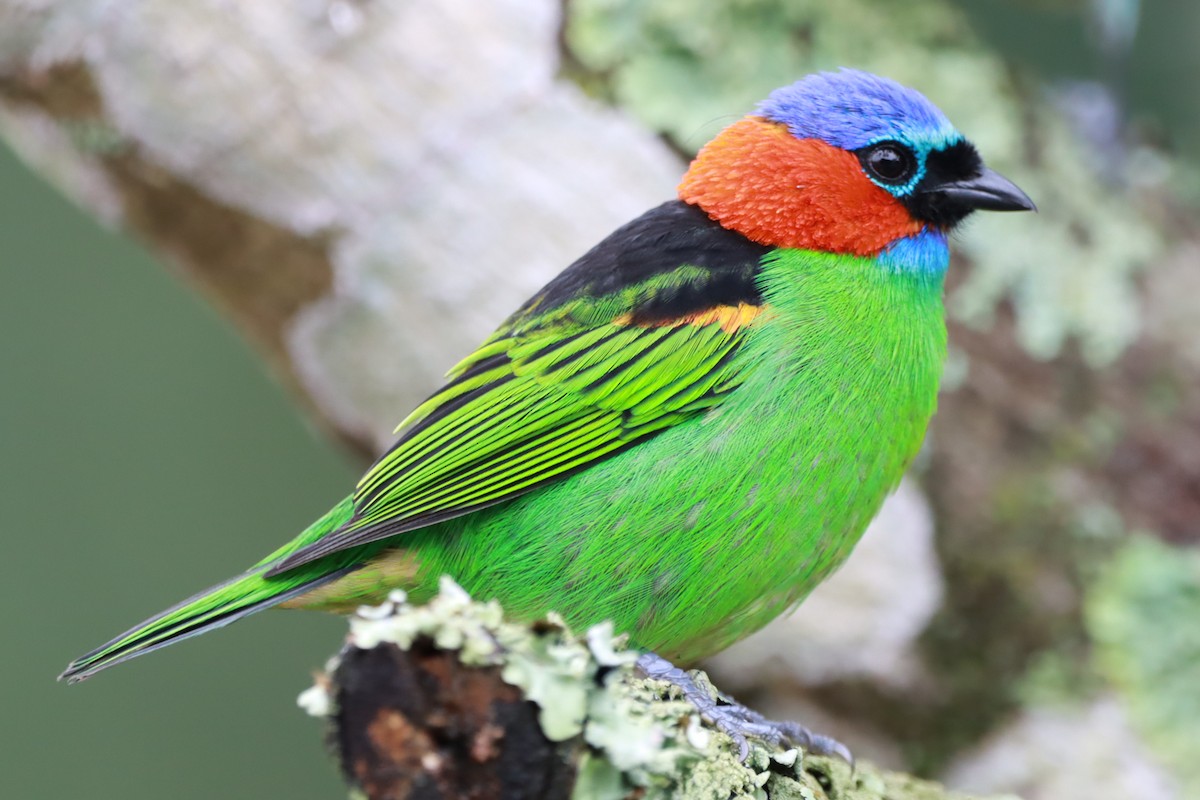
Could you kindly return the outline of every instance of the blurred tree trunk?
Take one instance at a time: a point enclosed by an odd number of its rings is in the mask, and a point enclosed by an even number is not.
[[[83,206],[141,239],[224,310],[323,426],[369,455],[388,442],[397,419],[435,387],[443,371],[471,348],[528,295],[607,232],[669,194],[680,167],[678,158],[638,124],[586,98],[576,86],[557,79],[559,9],[554,3],[521,1],[397,4],[340,0],[247,8],[212,0],[179,4],[162,0],[58,5],[6,0],[0,3],[0,132],[22,156]]]
[[[954,352],[921,477],[937,531],[936,551],[920,556],[945,579],[944,601],[914,608],[900,647],[911,667],[901,676],[885,664],[796,668],[757,698],[770,705],[817,702],[844,722],[850,744],[934,772],[1046,696],[1085,707],[1112,691],[1120,698],[1122,742],[1147,738],[1180,781],[1200,780],[1174,743],[1200,739],[1197,722],[1145,711],[1162,707],[1162,660],[1125,657],[1161,607],[1123,606],[1112,597],[1126,559],[1132,530],[1184,546],[1200,542],[1200,327],[1190,299],[1199,289],[1197,232],[1164,180],[1173,172],[1162,155],[1127,143],[1129,173],[1098,175],[1079,136],[1041,91],[981,43],[946,0],[689,4],[681,0],[453,0],[431,4],[314,0],[291,4],[0,1],[0,133],[27,161],[98,217],[140,238],[227,314],[323,428],[367,456],[387,443],[394,422],[436,385],[439,375],[534,289],[614,227],[670,195],[686,154],[775,86],[840,62],[887,73],[933,96],[996,166],[1027,189],[1043,209],[1036,219],[979,220],[964,234],[948,300]],[[901,575],[890,595],[824,622],[796,618],[744,648],[777,647],[789,625],[861,631],[861,653],[888,638],[872,621],[910,594]],[[722,664],[733,681],[751,650],[742,648]],[[1125,628],[1090,607],[1126,608]],[[957,773],[985,783],[994,779],[960,760]],[[853,561],[888,563],[867,543]]]

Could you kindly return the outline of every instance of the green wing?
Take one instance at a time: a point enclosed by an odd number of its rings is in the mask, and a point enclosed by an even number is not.
[[[714,324],[643,327],[610,323],[601,327],[564,332],[552,329],[533,334],[495,339],[462,364],[455,380],[414,412],[403,440],[365,475],[356,490],[353,529],[385,528],[391,534],[506,500],[612,454],[713,405],[731,385],[730,356],[741,337]]]
[[[402,437],[360,480],[354,496],[354,516],[344,527],[288,557],[271,570],[273,575],[333,553],[459,516],[518,496],[602,460],[716,404],[739,381],[731,359],[759,307],[721,306],[677,320],[660,320],[648,325],[632,324],[629,314],[608,317],[608,323],[590,324],[560,310],[522,325],[503,328],[449,373],[450,381],[401,423]]]

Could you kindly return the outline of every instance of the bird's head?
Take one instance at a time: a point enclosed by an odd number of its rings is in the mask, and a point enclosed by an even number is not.
[[[956,130],[943,113],[921,94],[885,78],[845,68],[839,72],[814,74],[772,93],[753,114],[727,128],[699,152],[679,187],[680,198],[705,210],[715,220],[761,244],[868,256],[878,254],[901,241],[928,231],[944,242],[944,235],[974,210],[1033,210],[1034,204],[1017,186],[985,166],[973,145]]]

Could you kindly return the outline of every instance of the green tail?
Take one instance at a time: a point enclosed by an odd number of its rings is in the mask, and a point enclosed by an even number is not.
[[[289,600],[344,575],[358,567],[353,564],[326,572],[302,569],[268,579],[263,574],[280,559],[337,529],[350,518],[353,509],[351,498],[347,498],[314,523],[295,539],[271,554],[244,573],[199,593],[146,620],[98,648],[71,662],[59,678],[70,683],[79,682],[106,668],[228,624],[249,615]]]

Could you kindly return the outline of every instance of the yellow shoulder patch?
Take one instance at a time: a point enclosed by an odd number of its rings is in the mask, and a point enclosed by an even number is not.
[[[721,305],[679,317],[658,320],[648,323],[641,323],[645,327],[676,327],[684,325],[692,325],[698,327],[716,324],[730,334],[748,325],[765,311],[765,306],[753,305],[745,303],[734,305]],[[626,314],[613,321],[617,324],[624,325],[634,324],[632,314]]]

